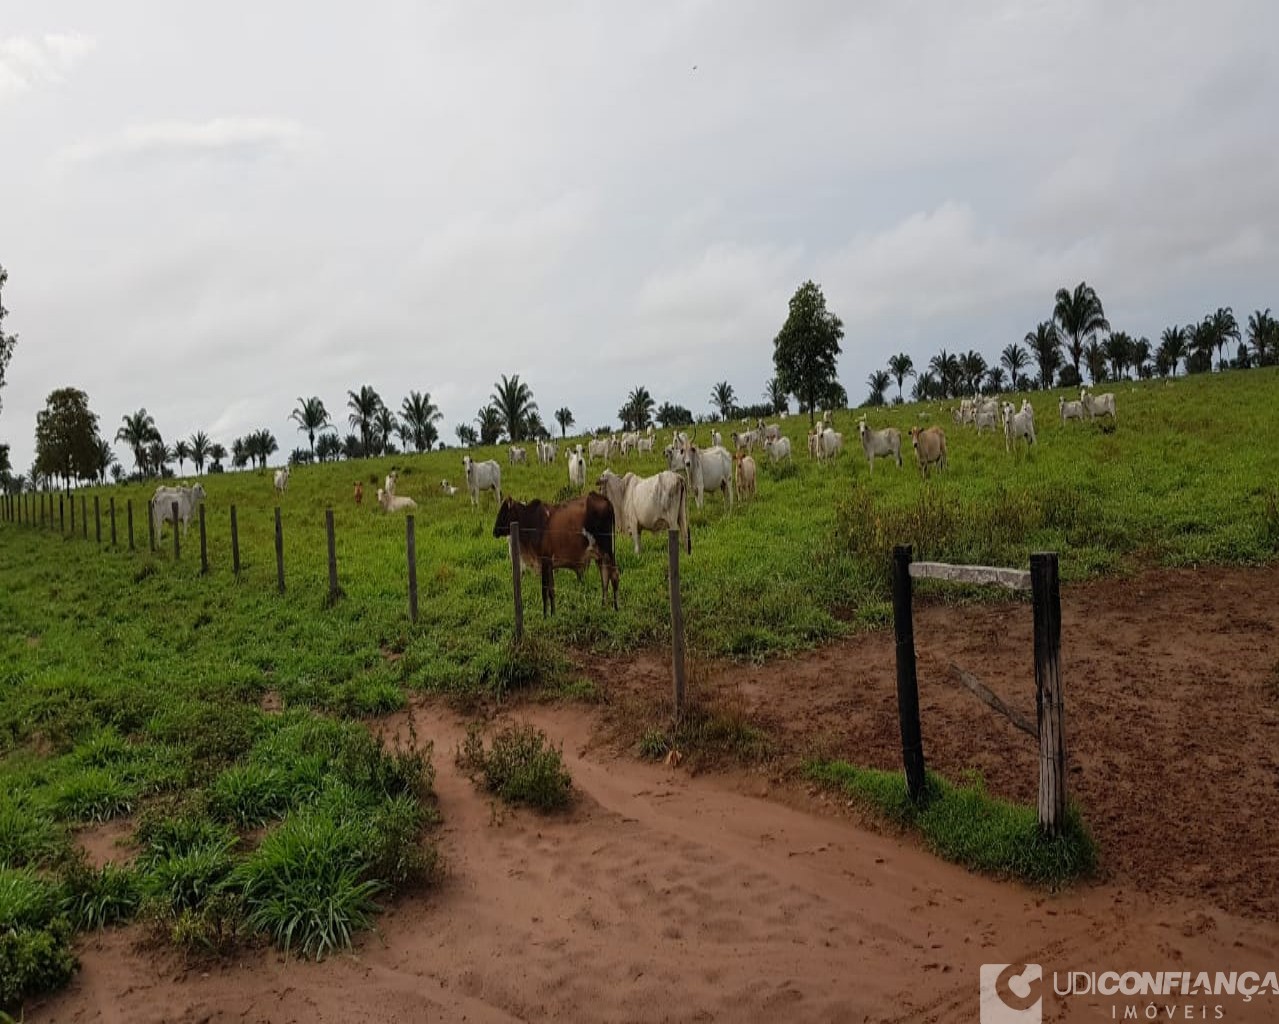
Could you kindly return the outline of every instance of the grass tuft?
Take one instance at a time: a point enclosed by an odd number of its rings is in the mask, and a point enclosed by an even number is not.
[[[545,733],[528,723],[520,723],[503,728],[495,736],[486,750],[480,726],[472,724],[457,758],[458,763],[476,782],[508,803],[525,805],[546,811],[565,807],[571,799],[571,777],[564,766],[561,752],[551,745]]]

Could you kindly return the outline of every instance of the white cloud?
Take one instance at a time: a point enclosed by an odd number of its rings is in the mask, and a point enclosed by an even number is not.
[[[201,122],[165,121],[133,125],[105,139],[74,144],[65,150],[63,158],[71,162],[91,161],[114,156],[143,156],[152,154],[199,155],[218,153],[265,153],[295,150],[311,137],[302,125],[290,119],[262,117],[220,117]]]
[[[68,72],[96,47],[95,40],[86,35],[49,33],[40,37],[18,36],[0,38],[0,102],[39,86],[61,84]]]

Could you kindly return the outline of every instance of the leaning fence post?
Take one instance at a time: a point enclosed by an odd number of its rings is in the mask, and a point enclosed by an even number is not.
[[[179,524],[179,507],[178,503],[175,499],[171,504],[173,532],[173,550],[174,560],[177,561],[180,556],[180,548],[178,524]]]
[[[111,546],[113,549],[117,547],[117,531],[114,496],[113,495],[109,497],[109,516],[110,524]]]
[[[328,599],[330,604],[337,601],[341,593],[338,583],[334,525],[334,514],[332,508],[326,508],[325,519],[327,542],[329,589]]]
[[[523,614],[520,541],[518,523],[513,523],[509,537],[509,545],[512,567],[514,606],[514,619],[515,623],[514,636],[516,643],[520,642],[523,637]]]
[[[406,533],[408,568],[409,606],[410,619],[412,623],[416,623],[418,618],[418,591],[415,540],[415,522],[413,514],[407,514],[406,519]]]
[[[231,537],[233,560],[233,571],[238,579],[241,568],[238,535],[238,526],[236,505],[232,504],[230,508]]]
[[[133,551],[135,546],[134,541],[133,511],[131,497],[126,500],[127,524],[128,542],[130,551]]]
[[[909,571],[912,558],[912,547],[897,545],[893,552],[893,607],[896,648],[897,691],[904,766],[909,799],[917,805],[922,801],[925,791],[925,767],[919,709],[916,657],[913,633],[913,606],[912,583]]]
[[[1031,555],[1031,572],[1034,622],[1034,648],[1040,766],[1038,813],[1040,827],[1050,836],[1058,836],[1066,822],[1066,761],[1064,727],[1064,698],[1060,668],[1060,647],[1061,617],[1058,557],[1056,553],[1036,553]]]
[[[206,517],[204,505],[202,501],[199,507],[200,554],[201,558],[201,575],[207,575],[209,571],[208,565],[206,527]]]
[[[95,530],[95,537],[96,543],[101,544],[101,527],[100,504],[100,496],[95,493],[94,498]]]
[[[82,534],[83,538],[87,540],[88,536],[87,497],[87,496],[81,495],[81,514]]]
[[[285,593],[284,557],[281,512],[280,506],[276,506],[274,512],[275,538],[275,546],[277,565],[277,575],[278,589],[280,593]]]
[[[678,529],[670,529],[668,533],[669,590],[671,610],[673,667],[674,713],[677,722],[681,719],[685,708],[686,687],[685,668],[685,643],[680,584],[680,533]]]

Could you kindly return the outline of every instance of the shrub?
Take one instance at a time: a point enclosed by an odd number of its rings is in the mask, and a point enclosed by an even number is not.
[[[58,989],[66,984],[78,965],[70,948],[71,926],[63,919],[56,919],[45,928],[11,927],[0,931],[0,1011],[17,1010],[25,998]]]
[[[101,929],[107,925],[133,918],[142,901],[142,887],[136,872],[109,863],[94,871],[82,858],[76,858],[63,868],[63,895],[61,909],[76,929]]]
[[[476,781],[508,803],[530,805],[543,811],[564,807],[571,797],[571,778],[564,766],[560,751],[551,746],[545,734],[527,722],[505,727],[494,737],[490,748],[486,750],[478,726],[471,726],[457,761]]]
[[[28,867],[13,869],[0,869],[0,927],[44,927],[58,914],[59,894],[57,887]]]
[[[132,811],[136,797],[136,789],[105,768],[89,768],[66,779],[56,787],[53,796],[53,807],[62,818],[80,821],[101,822]]]
[[[234,865],[231,852],[235,844],[235,838],[211,838],[188,848],[174,851],[163,857],[157,857],[150,861],[144,887],[147,897],[162,911],[176,915],[187,909],[197,909],[210,897],[220,891]]]
[[[22,806],[11,800],[0,797],[0,867],[19,867],[26,864],[36,864],[47,862],[65,848],[66,840],[60,829],[49,816]]]

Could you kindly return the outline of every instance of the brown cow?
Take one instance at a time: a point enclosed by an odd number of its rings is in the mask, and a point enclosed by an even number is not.
[[[514,525],[519,531],[521,561],[526,568],[540,568],[543,616],[555,613],[554,569],[570,569],[576,573],[580,581],[589,563],[595,561],[599,564],[603,603],[607,603],[608,586],[612,585],[614,609],[618,607],[619,571],[615,562],[613,541],[615,526],[614,508],[607,498],[596,492],[558,505],[547,504],[537,500],[525,504],[508,496],[501,504],[493,532],[495,537],[508,537]]]
[[[363,486],[362,481],[357,481],[354,485],[354,501],[357,506],[362,505],[363,493]]]
[[[935,464],[939,468],[944,469],[947,465],[947,451],[945,435],[943,429],[935,426],[923,429],[916,427],[910,428],[910,434],[922,475],[927,479],[929,467]]]

